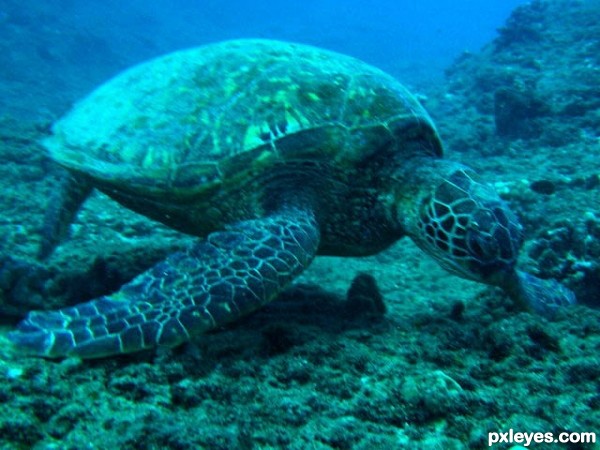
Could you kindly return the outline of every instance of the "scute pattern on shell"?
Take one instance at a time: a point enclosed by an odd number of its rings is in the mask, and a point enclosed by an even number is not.
[[[129,69],[98,88],[54,126],[54,135],[44,142],[54,159],[68,168],[116,185],[132,184],[155,190],[180,189],[203,189],[253,165],[255,171],[268,169],[276,160],[329,158],[351,165],[363,154],[399,137],[393,128],[405,120],[420,122],[436,138],[435,130],[426,112],[404,87],[388,75],[356,59],[308,46],[262,40],[240,40],[215,44],[170,54]],[[434,144],[434,152],[441,152],[441,146]]]

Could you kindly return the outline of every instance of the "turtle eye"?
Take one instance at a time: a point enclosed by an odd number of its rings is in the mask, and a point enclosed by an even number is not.
[[[485,276],[499,270],[514,267],[522,241],[521,227],[516,218],[502,203],[498,203],[477,209],[473,214],[469,223],[466,236],[466,243],[472,262],[472,270],[480,273]]]
[[[473,258],[482,263],[488,263],[492,261],[496,258],[496,247],[493,236],[487,233],[483,233],[478,230],[469,230],[467,237],[467,245],[470,254]]]
[[[496,226],[496,220],[491,212],[487,210],[480,210],[473,214],[473,218],[469,224],[466,239],[467,246],[471,255],[480,262],[485,263],[489,263],[498,257],[498,248],[501,244],[495,239],[494,234]]]

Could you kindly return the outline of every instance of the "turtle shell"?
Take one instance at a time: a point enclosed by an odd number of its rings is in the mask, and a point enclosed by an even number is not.
[[[286,161],[325,160],[343,167],[356,165],[371,153],[385,147],[397,152],[424,152],[438,157],[443,149],[432,121],[417,100],[395,79],[379,70],[353,58],[308,46],[267,40],[238,40],[224,42],[173,53],[130,68],[102,85],[73,107],[71,111],[53,126],[53,135],[43,142],[53,159],[68,169],[84,174],[101,185],[140,193],[167,192],[171,195],[196,195],[217,184],[231,182]],[[409,140],[418,141],[418,146],[405,145]]]

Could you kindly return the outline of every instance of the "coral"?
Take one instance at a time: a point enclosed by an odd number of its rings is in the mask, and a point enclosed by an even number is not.
[[[581,219],[556,223],[551,227],[542,231],[529,245],[528,256],[537,261],[538,271],[541,276],[562,279],[573,289],[579,299],[585,299],[586,304],[600,306],[600,216],[593,212],[589,212]]]

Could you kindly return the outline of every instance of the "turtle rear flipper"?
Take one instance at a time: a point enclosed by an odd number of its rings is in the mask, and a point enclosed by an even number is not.
[[[94,358],[137,351],[158,346],[172,347],[189,340],[192,336],[232,321],[254,310],[275,298],[280,291],[309,264],[315,255],[319,241],[318,227],[312,213],[300,210],[287,210],[278,214],[255,220],[241,222],[226,231],[214,233],[186,251],[175,253],[122,287],[121,291],[76,306],[55,311],[30,313],[10,335],[10,339],[19,347],[32,354],[45,357],[78,356],[84,358]]]
[[[42,260],[50,256],[56,247],[68,234],[69,228],[81,206],[93,189],[91,185],[80,177],[77,177],[72,174],[65,173],[62,178],[59,187],[56,192],[49,201],[42,227],[42,238],[38,254],[38,258]]]

